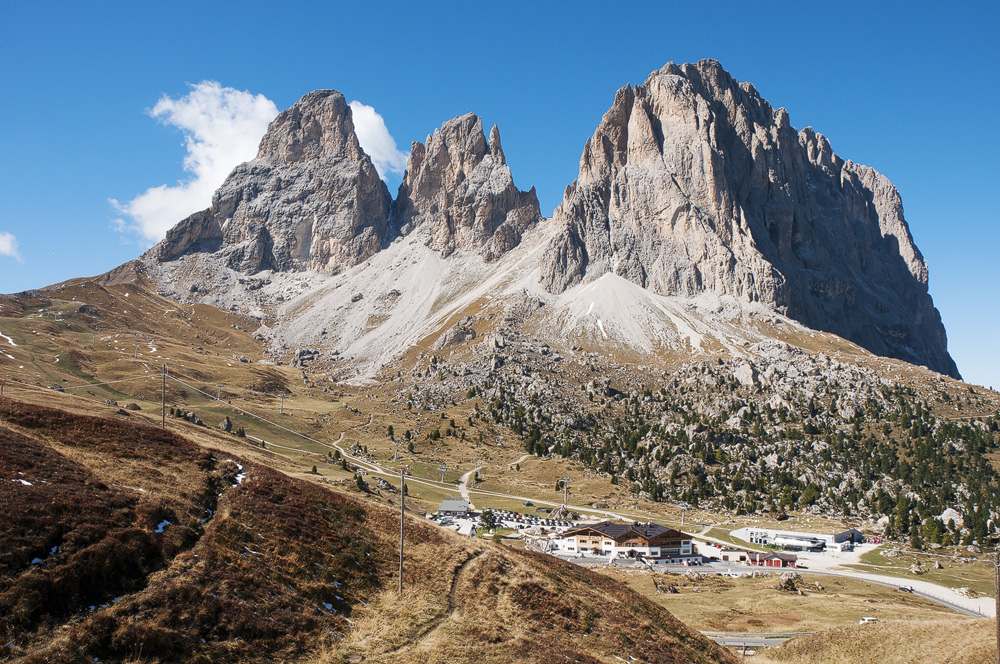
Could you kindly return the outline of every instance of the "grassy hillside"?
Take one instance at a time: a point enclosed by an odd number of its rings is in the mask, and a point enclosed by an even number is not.
[[[761,664],[793,663],[798,664],[867,664],[874,661],[883,664],[921,664],[928,662],[955,664],[983,664],[996,661],[995,631],[991,621],[975,620],[957,621],[912,621],[879,623],[835,629],[795,638],[782,646],[752,658]]]
[[[855,625],[862,616],[871,616],[884,621],[943,621],[968,622],[965,617],[923,598],[888,587],[843,577],[811,575],[804,571],[795,585],[801,593],[778,589],[779,573],[753,578],[725,578],[709,574],[662,574],[633,569],[598,568],[599,572],[621,581],[637,592],[666,609],[691,628],[708,631],[760,633],[764,632],[813,631]]]
[[[729,662],[732,656],[687,629],[670,614],[614,581],[565,563],[448,533],[414,519],[407,519],[405,593],[396,597],[398,513],[199,445],[183,437],[129,421],[95,418],[0,398],[0,508],[7,517],[0,521],[0,635],[12,645],[0,652],[0,658],[28,662],[127,661],[235,662],[242,661],[367,662],[556,661],[611,662],[620,657],[659,662]]]

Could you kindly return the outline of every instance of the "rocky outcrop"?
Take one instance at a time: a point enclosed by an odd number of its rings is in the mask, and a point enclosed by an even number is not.
[[[518,190],[515,186],[502,149],[498,128],[493,125],[488,144],[484,134],[481,118],[471,113],[447,122],[426,139],[426,143],[413,142],[405,174],[393,208],[393,225],[404,235],[424,225],[428,231],[428,245],[447,256],[457,249],[477,250],[487,261],[497,259],[519,243],[523,232],[542,218],[534,188],[526,192]]]
[[[667,64],[639,86],[622,88],[582,153],[578,180],[568,187],[553,219],[563,231],[544,252],[540,283],[554,293],[611,272],[660,294],[690,296],[708,292],[765,304],[813,328],[833,332],[878,353],[925,365],[955,377],[959,373],[947,351],[944,327],[927,291],[927,268],[909,233],[898,192],[886,178],[870,168],[840,159],[823,136],[809,128],[796,132],[785,109],[773,109],[749,83],[738,83],[713,59],[690,65]]]
[[[148,255],[161,263],[191,252],[217,252],[229,267],[248,274],[266,270],[311,270],[333,274],[367,259],[380,249],[386,234],[391,198],[369,157],[360,147],[354,128],[351,111],[342,94],[331,90],[312,91],[274,120],[260,143],[257,158],[237,166],[214,196],[211,207],[180,222]]]

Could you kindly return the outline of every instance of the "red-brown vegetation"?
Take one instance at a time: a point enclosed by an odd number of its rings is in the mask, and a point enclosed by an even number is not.
[[[92,418],[0,399],[0,507],[9,518],[0,520],[0,634],[14,646],[0,651],[0,657],[26,662],[126,661],[205,662],[286,661],[340,662],[361,652],[371,661],[562,661],[599,662],[621,652],[649,661],[728,661],[727,654],[684,628],[667,613],[617,583],[567,563],[454,536],[416,519],[407,520],[405,585],[420,607],[394,599],[398,542],[398,513],[194,444],[178,436],[127,421]]]

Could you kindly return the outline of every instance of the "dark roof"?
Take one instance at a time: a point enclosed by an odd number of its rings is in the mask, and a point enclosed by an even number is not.
[[[651,539],[671,532],[684,536],[685,534],[670,528],[656,524],[649,523],[645,524],[621,524],[605,521],[595,524],[581,526],[565,532],[563,536],[571,536],[582,531],[591,530],[598,532],[613,539],[619,539],[631,531],[647,539]]]
[[[793,554],[768,552],[770,553],[761,553],[751,552],[749,555],[752,560],[759,562],[774,559],[778,559],[784,562],[793,562],[797,561],[797,556]]]

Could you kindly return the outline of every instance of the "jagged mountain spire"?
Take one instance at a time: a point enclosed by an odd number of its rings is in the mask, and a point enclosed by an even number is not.
[[[470,113],[446,122],[423,143],[414,142],[404,178],[394,204],[393,221],[404,235],[422,226],[427,226],[429,234],[428,244],[446,256],[458,249],[477,250],[488,260],[495,260],[518,244],[523,232],[541,219],[535,188],[525,192],[516,188],[504,155],[497,126],[492,127],[488,144],[484,135],[481,118]]]
[[[791,128],[786,110],[772,108],[749,83],[738,83],[713,59],[693,64],[664,66],[640,86],[622,88],[583,151],[578,179],[568,188],[554,218],[563,231],[547,249],[539,281],[554,293],[612,272],[659,294],[693,296],[706,292],[763,303],[815,329],[833,332],[878,353],[929,366],[945,374],[959,376],[947,349],[944,327],[927,291],[927,269],[904,220],[899,194],[887,179],[870,168],[839,158],[821,133]]]

